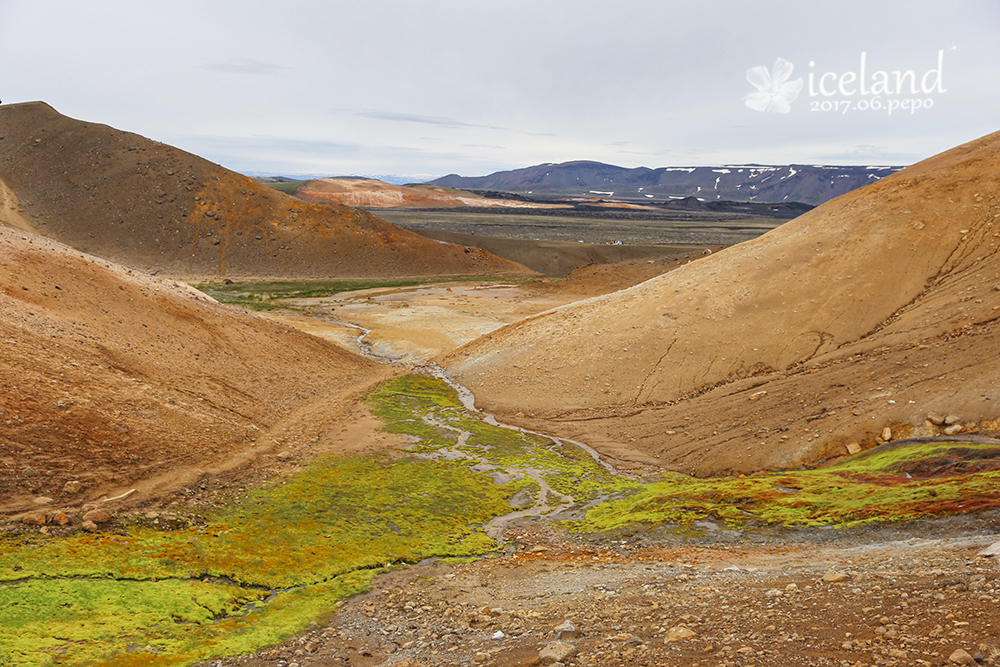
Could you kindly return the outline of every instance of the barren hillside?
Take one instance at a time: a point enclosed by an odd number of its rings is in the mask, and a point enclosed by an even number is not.
[[[42,102],[0,106],[0,180],[6,201],[18,200],[13,206],[25,226],[74,247],[131,266],[187,276],[359,277],[530,274],[525,268],[476,249],[435,242],[395,226],[365,211],[333,204],[322,206],[295,199],[184,151],[106,126],[67,118]]]
[[[350,206],[361,206],[375,208],[398,207],[421,207],[432,208],[465,207],[544,208],[560,208],[556,205],[531,203],[516,199],[492,199],[471,192],[430,185],[395,185],[372,179],[324,178],[307,181],[299,186],[295,194],[302,199],[315,202],[332,202]]]
[[[765,235],[623,291],[557,309],[506,328],[469,345],[445,359],[450,372],[474,390],[480,404],[522,424],[581,438],[609,454],[703,474],[800,465],[843,453],[850,442],[873,443],[887,425],[893,434],[936,431],[924,418],[931,411],[949,412],[966,424],[1000,416],[999,370],[993,360],[1000,341],[1000,256],[1000,133],[973,141],[833,201]]]
[[[177,283],[143,277],[126,268],[78,252],[48,239],[0,225],[0,416],[0,510],[29,509],[38,495],[55,499],[61,506],[139,488],[138,497],[165,491],[286,448],[292,449],[328,428],[354,398],[372,387],[386,373],[376,365],[326,342],[262,318],[218,305],[203,295]]]

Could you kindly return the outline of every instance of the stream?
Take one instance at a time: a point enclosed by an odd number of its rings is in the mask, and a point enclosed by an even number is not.
[[[442,380],[455,390],[462,405],[489,425],[548,440],[558,446],[572,446],[581,449],[612,474],[633,477],[616,469],[609,463],[601,458],[598,452],[584,443],[526,429],[513,425],[499,422],[494,415],[475,408],[475,395],[470,390],[447,375],[441,367],[432,362],[418,365],[412,370],[425,373]],[[527,517],[539,517],[549,513],[558,506],[573,505],[574,498],[556,491],[545,481],[542,471],[529,467],[507,468],[533,480],[539,485],[538,497],[530,507],[519,509],[493,519],[484,526],[485,532],[501,546],[503,542],[503,531],[511,522]],[[443,457],[450,460],[470,458],[460,448],[465,445],[471,433],[425,416],[424,421],[433,426],[454,432],[459,436],[454,446],[431,455],[421,453],[417,456]],[[364,340],[372,331],[355,323],[323,319],[325,321],[361,332],[355,340],[360,355],[391,364],[398,363],[397,359],[374,353],[371,343]],[[487,473],[501,466],[480,465],[473,468],[479,472]]]
[[[574,497],[554,491],[544,479],[543,472],[531,467],[514,467],[506,466],[506,470],[516,472],[535,481],[539,487],[538,497],[530,507],[513,511],[504,515],[496,517],[485,525],[485,532],[500,545],[503,545],[503,532],[506,526],[516,520],[527,517],[538,517],[549,513],[558,506],[572,505],[575,501]],[[475,408],[475,396],[468,388],[454,381],[437,364],[425,364],[413,370],[425,372],[442,380],[456,391],[460,401],[468,411],[477,415],[486,423],[493,426],[549,440],[554,444],[562,446],[568,445],[580,448],[611,473],[617,475],[633,477],[615,469],[612,465],[600,458],[598,452],[583,443],[530,430],[500,422],[493,415]],[[468,439],[471,433],[440,422],[430,417],[423,418],[428,424],[458,433],[458,439],[454,446],[445,451],[445,456],[450,459],[468,458],[466,454],[459,449]],[[480,465],[472,469],[482,472],[488,472],[501,466]]]

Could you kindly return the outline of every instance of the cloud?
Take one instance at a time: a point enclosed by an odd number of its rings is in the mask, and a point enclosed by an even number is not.
[[[383,164],[402,164],[427,165],[437,175],[447,173],[444,166],[459,162],[468,162],[476,159],[473,154],[455,151],[434,151],[412,146],[370,144],[256,135],[218,137],[220,136],[187,136],[181,143],[186,149],[236,171],[247,172],[330,174],[361,173],[386,173],[379,170]],[[398,172],[416,174],[426,170],[408,169]]]
[[[427,124],[450,128],[469,127],[474,127],[494,129],[506,129],[473,124],[446,117],[428,116],[413,114],[377,111],[373,110],[361,110],[357,111],[347,111],[339,112],[379,120],[385,120],[389,121]]]
[[[453,129],[464,128],[485,129],[516,133],[531,136],[556,136],[550,133],[536,133],[499,126],[471,123],[448,117],[434,116],[375,110],[354,110],[342,109],[332,112],[336,114],[350,115],[377,120],[381,120],[393,122],[424,124]]]
[[[813,161],[827,163],[841,163],[851,162],[868,164],[877,162],[881,164],[907,165],[919,160],[922,156],[911,153],[894,152],[887,150],[888,147],[865,144],[856,146],[853,150],[849,150],[841,153],[833,153],[816,156]]]
[[[359,154],[371,149],[365,145],[353,143],[261,136],[238,136],[230,137],[208,136],[198,136],[189,138],[189,143],[212,147],[215,150],[230,153],[250,154],[257,153],[264,155],[271,153],[314,155],[343,154]]]
[[[210,63],[201,65],[202,69],[226,73],[261,75],[275,75],[291,68],[248,58],[231,58],[227,63]]]

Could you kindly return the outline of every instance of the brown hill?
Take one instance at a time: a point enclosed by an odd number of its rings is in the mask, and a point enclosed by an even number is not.
[[[32,508],[34,497],[45,496],[62,503],[78,503],[139,488],[138,497],[167,490],[283,449],[295,450],[327,429],[349,402],[385,376],[381,367],[322,340],[262,318],[224,307],[182,284],[147,277],[41,237],[0,225],[0,456],[0,512]],[[82,491],[63,490],[71,479],[81,483]]]
[[[525,268],[480,250],[435,242],[395,226],[367,212],[343,206],[310,204],[276,191],[182,150],[102,125],[67,118],[42,102],[0,106],[0,180],[19,201],[16,210],[26,225],[44,235],[99,256],[143,269],[156,269],[183,276],[360,277],[531,274]]]
[[[304,200],[316,202],[333,202],[345,205],[378,208],[414,207],[427,208],[478,207],[528,208],[566,208],[560,205],[532,203],[516,199],[493,199],[471,192],[436,186],[422,185],[395,185],[372,179],[324,178],[304,182],[296,190],[295,195]]]
[[[467,346],[444,360],[450,372],[474,391],[480,404],[514,421],[581,439],[614,455],[704,474],[794,466],[843,453],[852,440],[872,444],[887,425],[897,434],[932,430],[924,417],[930,412],[954,413],[964,424],[1000,415],[1000,369],[994,358],[1000,346],[1000,256],[1000,132],[959,147],[833,201],[769,233],[626,290],[557,309],[505,328]]]

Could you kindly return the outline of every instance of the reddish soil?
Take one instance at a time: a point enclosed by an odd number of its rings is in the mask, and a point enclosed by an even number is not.
[[[0,225],[0,426],[0,511],[8,513],[32,509],[35,497],[48,497],[61,507],[139,489],[129,500],[137,500],[288,450],[293,451],[332,428],[356,400],[390,373],[387,369],[326,342],[256,316],[222,306],[180,283],[157,280],[78,252],[44,238]],[[70,480],[82,482],[78,492],[63,491]]]

